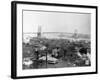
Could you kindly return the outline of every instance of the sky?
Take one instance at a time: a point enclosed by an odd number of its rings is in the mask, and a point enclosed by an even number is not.
[[[23,32],[26,33],[33,32],[37,32],[38,30],[38,26],[41,26],[42,30],[42,32],[61,32],[74,33],[76,29],[78,32],[79,33],[86,34],[90,34],[91,26],[91,14],[87,14],[81,13],[82,14],[78,13],[73,13],[67,12],[65,13],[61,12],[63,13],[59,12],[51,12],[35,11],[23,11]]]

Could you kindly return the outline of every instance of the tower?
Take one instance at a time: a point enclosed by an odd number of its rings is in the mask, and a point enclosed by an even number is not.
[[[38,30],[37,35],[38,38],[41,38],[41,26],[38,26]]]
[[[78,30],[76,28],[74,31],[74,36],[73,34],[74,39],[77,39],[78,37]]]

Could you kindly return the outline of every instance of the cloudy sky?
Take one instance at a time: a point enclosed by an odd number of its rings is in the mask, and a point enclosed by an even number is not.
[[[38,26],[41,26],[42,28],[42,32],[66,32],[73,33],[77,28],[78,33],[89,34],[90,34],[91,23],[90,19],[91,21],[91,16],[90,14],[86,14],[72,13],[68,12],[64,13],[56,12],[50,12],[34,11],[23,11],[23,31],[24,33],[31,32],[37,32],[38,28]]]

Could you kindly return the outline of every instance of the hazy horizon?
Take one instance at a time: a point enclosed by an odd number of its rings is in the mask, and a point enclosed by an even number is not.
[[[31,11],[23,11],[23,32],[26,33],[33,32],[37,32],[38,30],[38,26],[41,26],[42,28],[42,32],[61,32],[74,33],[75,29],[76,31],[77,29],[78,33],[85,34],[90,34],[91,26],[91,16],[90,14],[86,14],[70,13],[65,12],[67,13],[61,13],[57,12],[59,13],[51,12],[47,12]]]

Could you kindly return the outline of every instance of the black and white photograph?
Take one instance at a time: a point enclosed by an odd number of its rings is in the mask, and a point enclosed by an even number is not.
[[[33,69],[52,68],[56,68],[71,67],[90,66],[91,66],[91,27],[91,14],[87,13],[79,13],[63,12],[39,11],[30,11],[24,10],[23,13],[23,52],[23,69]]]
[[[54,76],[54,75],[58,76],[62,75],[87,74],[97,73],[97,44],[96,40],[97,32],[96,34],[97,24],[97,7],[95,6],[87,6],[75,5],[55,4],[44,3],[18,2],[12,2],[12,15],[13,13],[12,19],[13,45],[13,51],[12,55],[13,63],[12,67],[13,67],[12,71],[12,75],[14,78],[35,77],[39,77]]]

